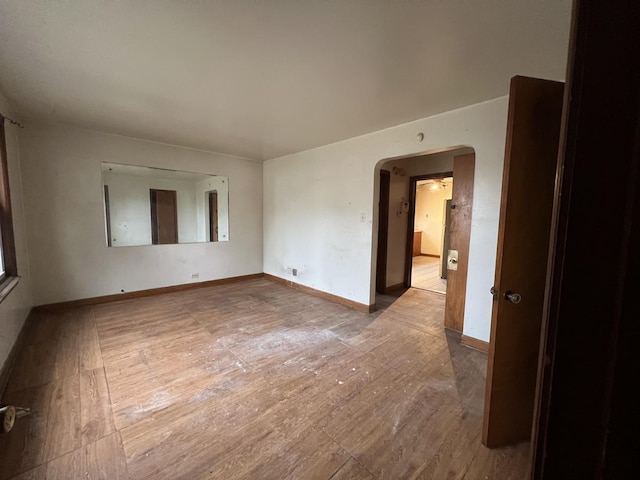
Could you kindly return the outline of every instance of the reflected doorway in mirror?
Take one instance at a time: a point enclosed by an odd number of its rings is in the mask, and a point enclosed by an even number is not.
[[[102,163],[102,171],[106,243],[113,247],[149,245],[167,243],[194,243],[229,241],[229,205],[228,178],[224,176],[112,163]],[[157,223],[154,228],[153,197],[152,191],[173,191],[175,196],[174,207],[174,226],[175,232],[166,233],[167,237],[156,242],[153,237],[159,233]]]

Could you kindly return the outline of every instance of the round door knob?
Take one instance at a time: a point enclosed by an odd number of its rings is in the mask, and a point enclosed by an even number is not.
[[[13,427],[15,420],[16,416],[16,412],[15,407],[11,406],[7,406],[0,409],[0,419],[2,424],[1,426],[0,433],[8,433]]]
[[[519,304],[521,302],[522,298],[520,294],[508,291],[504,293],[504,297],[505,299],[510,301],[515,304]]]

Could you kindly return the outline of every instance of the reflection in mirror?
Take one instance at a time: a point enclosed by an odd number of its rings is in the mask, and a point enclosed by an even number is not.
[[[228,181],[227,177],[145,167],[108,163],[102,163],[102,170],[107,246],[121,246],[229,241],[228,205]]]

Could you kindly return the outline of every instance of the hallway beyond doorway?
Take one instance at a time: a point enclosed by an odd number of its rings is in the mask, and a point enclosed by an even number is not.
[[[411,287],[434,292],[442,294],[446,294],[446,280],[442,279],[439,272],[440,261],[440,257],[420,256],[414,256],[412,263]]]

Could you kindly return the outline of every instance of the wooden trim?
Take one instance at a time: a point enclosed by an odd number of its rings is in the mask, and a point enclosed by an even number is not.
[[[151,225],[152,245],[158,245],[158,232],[157,209],[157,195],[155,189],[150,189],[150,211]]]
[[[194,289],[209,287],[225,284],[234,283],[263,277],[263,273],[246,275],[199,282],[176,285],[116,294],[75,300],[57,303],[41,305],[35,307],[31,310],[36,313],[49,312],[61,310],[73,307],[83,306],[114,302],[162,294]]]
[[[579,0],[575,2],[569,52],[566,99],[559,156],[560,189],[556,191],[551,254],[551,270],[545,302],[543,341],[539,371],[539,401],[533,443],[533,479],[580,478],[636,478],[638,474],[638,434],[637,395],[633,394],[638,384],[637,340],[639,335],[640,304],[637,300],[640,281],[640,155],[640,116],[638,106],[640,95],[640,30],[636,27],[640,13],[640,2]],[[617,187],[594,197],[594,186],[602,183],[604,169],[615,174]],[[602,280],[595,290],[589,280],[595,277]],[[606,217],[606,233],[598,221]]]
[[[2,228],[0,230],[0,245],[2,249],[5,277],[17,276],[18,273],[15,246],[15,242],[12,215],[7,151],[6,146],[6,139],[4,125],[4,117],[0,114],[0,224]]]
[[[472,337],[467,336],[463,334],[461,336],[460,343],[466,346],[486,353],[489,349],[489,343]]]
[[[409,206],[410,204],[408,215],[406,240],[405,263],[404,284],[406,288],[411,288],[411,276],[413,252],[413,236],[415,225],[415,205],[417,182],[423,180],[447,177],[453,177],[453,171],[449,171],[447,172],[443,172],[431,174],[419,175],[410,177],[409,192]]]
[[[378,220],[378,237],[376,271],[376,291],[382,293],[386,292],[388,248],[389,199],[390,189],[390,172],[386,170],[381,170],[380,174]]]
[[[57,311],[73,307],[101,304],[162,294],[232,283],[265,277],[270,280],[328,300],[364,312],[371,313],[376,310],[375,305],[366,305],[294,282],[272,275],[264,273],[257,273],[248,275],[170,286],[96,297],[75,300],[50,304],[41,305],[33,307],[32,312],[39,313]],[[392,286],[389,290],[397,286]]]
[[[264,278],[280,284],[285,285],[309,294],[346,306],[362,312],[371,313],[376,310],[376,305],[366,305],[326,292],[310,287],[270,274],[264,273]]]
[[[423,256],[435,258],[440,258],[440,255],[432,254],[421,253],[420,256]]]
[[[33,309],[30,310],[26,317],[15,341],[4,363],[0,368],[0,404],[6,390],[10,376],[15,365],[20,352],[22,351],[25,346],[27,336],[28,326],[32,321],[32,315]]]
[[[17,285],[19,283],[20,277],[6,277],[6,281],[0,282],[0,302],[1,304],[8,295]]]
[[[409,209],[407,223],[405,258],[404,286],[407,288],[411,288],[413,255],[413,238],[415,226],[415,203],[417,183],[416,177],[410,177],[409,192]]]
[[[384,293],[386,293],[398,290],[405,288],[404,282],[399,283],[388,287],[387,286]]]
[[[105,212],[105,216],[107,236],[107,246],[112,247],[111,221],[110,210],[109,186],[104,184],[104,194]]]
[[[537,378],[531,440],[530,463],[531,479],[541,480],[544,460],[543,456],[549,423],[549,405],[551,380],[550,375],[551,357],[553,348],[551,345],[555,343],[555,329],[550,317],[552,286],[555,273],[554,260],[564,239],[559,229],[560,194],[563,183],[567,181],[563,169],[564,157],[567,138],[567,118],[573,81],[573,71],[575,51],[575,40],[577,21],[575,12],[572,21],[570,36],[567,74],[564,92],[563,107],[558,153],[558,161],[556,170],[557,178],[554,191],[554,201],[551,221],[550,242],[547,263],[547,271],[541,328]],[[553,293],[558,293],[557,284]]]

